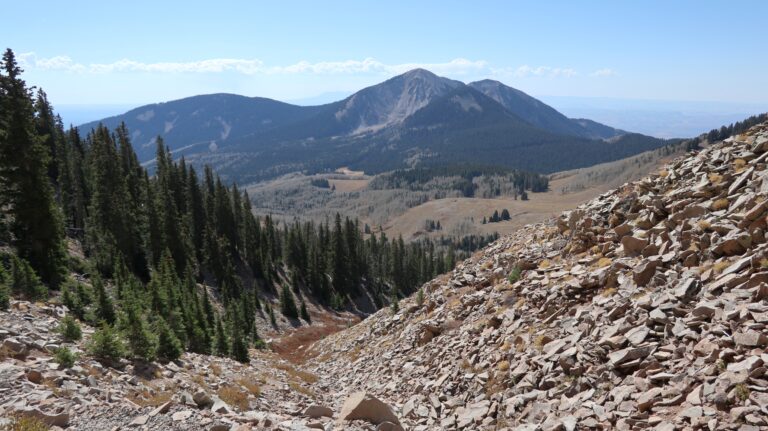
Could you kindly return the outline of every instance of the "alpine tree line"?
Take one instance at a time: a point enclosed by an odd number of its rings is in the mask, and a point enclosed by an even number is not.
[[[151,173],[138,162],[125,124],[112,131],[101,125],[84,136],[75,128],[65,129],[42,90],[27,87],[11,49],[4,52],[0,83],[0,245],[10,245],[16,253],[4,253],[0,263],[0,307],[7,308],[9,293],[35,300],[46,296],[48,288],[61,291],[61,300],[78,319],[101,327],[91,339],[96,353],[112,359],[124,356],[142,359],[176,359],[184,350],[248,360],[248,347],[261,344],[255,323],[258,315],[267,318],[275,325],[275,312],[266,297],[277,296],[281,313],[292,319],[310,320],[304,299],[308,294],[324,305],[341,309],[356,297],[367,293],[379,306],[415,291],[420,284],[453,267],[456,259],[453,249],[426,240],[407,244],[400,238],[391,241],[384,234],[364,235],[358,221],[338,216],[324,223],[296,222],[279,225],[268,216],[255,217],[247,193],[223,182],[208,166],[200,174],[183,159],[175,162],[162,140],[158,137],[156,162]],[[67,252],[67,244],[80,244],[86,259],[82,260]],[[77,282],[68,273],[87,273],[90,283]]]

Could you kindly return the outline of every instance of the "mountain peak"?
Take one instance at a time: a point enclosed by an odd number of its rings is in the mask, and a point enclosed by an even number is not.
[[[352,134],[364,133],[381,129],[401,122],[414,113],[428,104],[433,100],[464,84],[460,82],[439,76],[425,69],[416,68],[376,85],[364,89],[347,98],[344,106],[336,115],[337,120],[346,124]]]
[[[440,77],[434,73],[426,69],[422,68],[416,68],[408,71],[402,74],[403,77],[416,78],[416,77],[421,78],[440,79]]]

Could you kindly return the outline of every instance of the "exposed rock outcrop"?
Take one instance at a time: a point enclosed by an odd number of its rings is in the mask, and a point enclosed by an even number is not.
[[[549,222],[528,227],[499,240],[460,265],[452,273],[424,285],[424,304],[416,304],[414,298],[403,300],[396,315],[385,309],[348,330],[331,336],[314,346],[318,354],[331,359],[316,365],[316,373],[328,377],[320,383],[329,392],[351,388],[374,394],[394,406],[406,429],[518,429],[522,430],[629,429],[681,430],[690,429],[758,430],[768,428],[768,241],[768,124],[763,124],[692,155],[674,161],[658,173],[605,194]],[[430,328],[440,328],[438,338]]]

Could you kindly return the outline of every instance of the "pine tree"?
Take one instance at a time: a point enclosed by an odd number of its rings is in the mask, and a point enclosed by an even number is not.
[[[333,286],[335,291],[340,294],[345,294],[349,292],[348,287],[349,264],[346,246],[343,235],[341,223],[341,216],[337,212],[335,219],[332,237],[333,248],[332,255],[332,272]]]
[[[272,307],[269,301],[267,301],[266,304],[266,308],[268,316],[269,316],[270,322],[273,327],[273,328],[277,328],[277,323],[275,315]]]
[[[228,356],[229,352],[229,340],[228,340],[222,323],[220,318],[216,318],[216,332],[215,349],[214,353],[219,356]]]
[[[308,312],[304,299],[302,297],[301,301],[300,310],[300,315],[302,319],[309,323],[311,323],[311,318]]]
[[[181,343],[174,332],[164,318],[158,318],[156,324],[156,331],[158,335],[157,352],[158,358],[168,361],[173,361],[179,358],[183,351]]]
[[[51,155],[37,133],[31,92],[19,75],[23,72],[18,66],[13,52],[9,48],[3,55],[2,72],[0,76],[0,191],[0,207],[6,208],[11,221],[10,230],[19,255],[28,261],[44,281],[56,288],[62,280],[66,259],[63,239],[64,229],[61,213],[55,202],[48,174],[48,167]]]
[[[21,295],[30,300],[44,299],[47,295],[47,290],[35,272],[30,263],[14,254],[11,255],[10,280],[10,287],[12,292],[18,295]]]
[[[234,322],[232,326],[231,343],[231,357],[237,361],[243,363],[248,363],[250,359],[248,349],[248,343],[244,334],[240,326],[239,322]]]
[[[93,285],[96,296],[96,304],[95,317],[100,322],[105,322],[110,325],[114,324],[116,320],[116,313],[114,304],[103,283],[100,277],[96,276],[93,279]]]
[[[284,284],[281,290],[280,299],[280,303],[281,313],[285,316],[290,318],[297,319],[299,315],[294,296],[287,284]]]
[[[420,288],[417,293],[416,300],[416,302],[419,307],[423,306],[424,302],[424,293],[423,288]]]
[[[10,289],[8,283],[8,277],[1,262],[0,264],[0,311],[7,310],[10,306]]]
[[[157,352],[157,340],[154,335],[150,330],[137,302],[133,297],[123,302],[123,308],[125,312],[125,317],[122,326],[124,327],[123,332],[128,342],[128,347],[133,357],[149,361],[154,360]]]
[[[63,336],[64,340],[70,342],[75,341],[79,341],[82,337],[82,331],[79,325],[75,319],[70,315],[66,315],[61,321],[57,329],[59,333]]]
[[[123,341],[118,333],[112,326],[105,324],[92,335],[87,347],[88,352],[97,359],[104,361],[113,362],[117,361],[125,356],[126,350]]]

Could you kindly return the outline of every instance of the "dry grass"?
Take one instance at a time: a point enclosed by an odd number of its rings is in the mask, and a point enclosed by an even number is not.
[[[666,178],[669,174],[670,173],[666,170],[662,170],[657,174],[662,178]]]
[[[362,348],[361,346],[355,346],[354,348],[347,352],[346,353],[347,356],[350,360],[352,362],[356,361],[359,358]]]
[[[136,404],[143,407],[157,407],[171,400],[173,393],[172,391],[151,391],[147,389],[143,389],[140,391],[133,391],[126,395],[126,399],[127,399]]]
[[[733,167],[736,173],[740,173],[744,171],[746,166],[746,160],[740,158],[733,161]]]
[[[712,203],[711,208],[713,211],[717,211],[725,209],[727,209],[729,205],[729,201],[725,198],[721,198],[716,200]]]
[[[538,264],[539,269],[548,269],[550,266],[551,268],[551,263],[549,260],[545,259]]]
[[[202,388],[207,388],[208,386],[203,376],[197,374],[191,376],[191,381],[195,383]]]
[[[297,370],[291,366],[287,364],[278,363],[274,366],[278,369],[282,370],[291,377],[299,379],[309,384],[314,384],[319,380],[318,376],[312,373],[306,372],[301,370]]]
[[[743,383],[741,383],[736,385],[735,389],[735,393],[738,399],[744,402],[748,400],[751,391],[747,385]]]
[[[540,351],[543,350],[543,346],[548,342],[549,342],[549,338],[545,335],[540,335],[534,338],[534,348],[535,348]]]
[[[496,373],[489,372],[489,377],[486,383],[485,388],[486,396],[490,397],[496,394],[505,390],[505,386],[504,386],[502,378],[497,378]]]
[[[715,185],[720,183],[723,179],[723,176],[716,173],[710,173],[708,177],[710,183],[715,184]]]
[[[245,411],[249,409],[248,393],[245,391],[232,385],[227,385],[222,387],[216,392],[219,398],[231,406],[235,407],[241,411]]]
[[[731,265],[731,262],[730,262],[726,260],[724,261],[720,261],[715,263],[712,267],[713,271],[717,274],[719,274]]]
[[[292,381],[290,382],[289,383],[289,387],[293,390],[297,392],[301,393],[311,398],[315,398],[317,396],[316,395],[312,390],[301,385],[298,382]]]
[[[90,365],[84,365],[83,367],[87,372],[88,376],[98,377],[102,375],[101,371],[95,367]]]
[[[222,369],[220,365],[213,363],[215,364],[210,364],[209,369],[210,367],[211,372],[216,376],[221,376],[222,372]]]
[[[612,259],[604,257],[602,257],[597,261],[596,266],[599,268],[601,268],[609,266],[612,264]]]
[[[260,387],[256,379],[252,377],[250,378],[241,377],[235,381],[246,389],[255,397],[259,397],[261,393]]]
[[[337,192],[350,192],[362,190],[366,188],[371,181],[367,179],[329,179],[328,181],[331,186],[334,187]]]
[[[454,296],[448,300],[447,307],[447,308],[451,309],[455,309],[461,305],[461,301],[459,297],[458,296]]]
[[[53,378],[48,377],[43,379],[42,385],[45,386],[58,397],[66,397],[71,395],[71,391],[62,389],[56,382]]]
[[[45,431],[50,429],[50,427],[39,419],[34,417],[20,414],[8,416],[10,423],[0,427],[0,431]]]
[[[712,226],[710,222],[706,220],[699,220],[697,223],[697,225],[702,231],[706,231],[712,228],[710,227]]]
[[[498,371],[499,371],[503,372],[509,370],[510,366],[510,362],[506,360],[502,360],[504,361],[499,362],[497,366]]]

